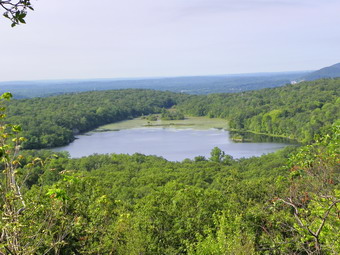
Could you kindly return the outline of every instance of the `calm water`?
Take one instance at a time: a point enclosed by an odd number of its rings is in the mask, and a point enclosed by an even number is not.
[[[192,159],[196,156],[200,155],[208,158],[212,149],[217,146],[227,154],[231,155],[235,158],[258,156],[275,151],[288,145],[284,143],[263,142],[259,143],[235,143],[229,137],[229,131],[215,129],[205,130],[158,128],[135,128],[116,131],[90,133],[83,135],[79,135],[75,141],[68,145],[63,147],[55,148],[54,151],[68,151],[73,158],[91,155],[95,153],[99,154],[116,153],[132,154],[137,152],[147,155],[154,155],[161,156],[168,160],[175,161],[180,161],[186,158]]]

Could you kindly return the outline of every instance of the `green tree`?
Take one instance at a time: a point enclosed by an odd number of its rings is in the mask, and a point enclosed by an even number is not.
[[[340,198],[340,191],[339,186],[340,180],[339,155],[340,127],[339,123],[333,125],[332,130],[325,135],[314,144],[301,148],[300,151],[291,158],[291,166],[290,171],[291,182],[287,197],[278,200],[291,208],[291,211],[296,221],[293,227],[299,233],[301,247],[310,253],[317,254],[340,254],[340,244],[339,237],[340,224],[338,218]]]
[[[11,27],[13,27],[19,24],[25,24],[25,18],[27,14],[27,10],[33,10],[32,4],[31,4],[30,0],[0,0],[0,7],[2,7],[5,11],[3,14],[3,16],[9,19],[12,23]]]
[[[222,162],[223,158],[224,158],[225,154],[220,148],[216,147],[214,147],[211,152],[211,157],[209,159],[214,162]]]
[[[19,252],[21,247],[20,242],[20,234],[19,230],[20,226],[20,221],[19,219],[22,212],[26,207],[26,205],[22,195],[20,186],[17,180],[17,168],[19,164],[20,156],[18,153],[20,148],[20,144],[24,139],[15,135],[21,130],[20,126],[11,125],[2,123],[0,126],[0,157],[3,170],[1,174],[1,199],[2,213],[1,221],[2,233],[1,238],[6,240],[6,243],[3,247],[9,252],[15,254]],[[2,100],[8,100],[13,96],[9,93],[5,93],[0,98]],[[5,107],[1,106],[0,118],[2,122],[5,115]]]
[[[60,248],[64,245],[63,241],[70,232],[70,226],[72,226],[72,214],[68,213],[67,208],[67,201],[69,197],[65,188],[63,189],[58,186],[46,187],[42,189],[31,189],[28,195],[23,193],[22,191],[28,178],[27,168],[31,168],[36,164],[43,163],[40,158],[34,158],[32,162],[23,165],[24,157],[20,152],[21,144],[25,139],[19,136],[21,130],[21,126],[5,123],[4,122],[6,108],[1,104],[0,107],[0,164],[1,171],[0,176],[0,225],[1,229],[0,242],[0,254],[33,254],[40,253],[45,254],[52,250],[58,255]],[[4,100],[9,100],[13,96],[9,93],[5,93],[0,97],[1,103]],[[70,184],[65,187],[70,187],[71,181],[64,176],[64,181]]]
[[[214,147],[211,152],[210,155],[211,153],[210,161],[216,162],[219,163],[223,163],[227,165],[230,165],[232,163],[233,159],[233,157],[229,155],[225,154],[226,153],[219,148],[218,147]]]

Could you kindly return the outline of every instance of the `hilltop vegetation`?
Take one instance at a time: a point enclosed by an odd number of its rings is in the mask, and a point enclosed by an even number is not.
[[[303,83],[277,88],[231,94],[216,94],[200,96],[145,90],[125,90],[89,92],[63,95],[45,98],[39,98],[20,100],[13,100],[8,106],[8,122],[23,125],[24,135],[28,140],[24,144],[25,148],[46,148],[64,145],[74,140],[74,135],[80,132],[88,131],[102,125],[143,115],[162,112],[162,109],[174,106],[179,110],[178,114],[182,119],[184,114],[198,116],[204,116],[224,118],[232,129],[255,132],[292,138],[302,142],[309,142],[313,140],[315,134],[330,126],[339,117],[340,109],[339,93],[340,79],[330,79]],[[162,114],[169,117],[174,114],[166,111]]]
[[[28,139],[23,146],[33,149],[54,147],[67,144],[74,140],[74,135],[83,132],[92,130],[98,126],[153,113],[158,113],[164,108],[169,108],[188,96],[174,93],[146,90],[118,90],[116,91],[86,92],[84,93],[63,95],[45,98],[39,98],[20,100],[13,100],[8,106],[8,121],[22,125],[24,129],[24,136]]]
[[[191,99],[184,102],[178,108],[189,114],[197,116],[204,116],[224,118],[229,121],[229,126],[233,129],[287,137],[303,142],[309,142],[313,140],[314,136],[324,129],[330,126],[336,120],[340,118],[340,79],[324,79],[316,81],[300,83],[277,88],[231,94],[215,94],[204,96],[191,97]]]
[[[303,254],[307,251],[316,254],[338,254],[340,245],[337,237],[340,227],[337,214],[337,204],[339,200],[339,173],[338,156],[339,124],[316,144],[296,151],[292,148],[257,158],[235,160],[225,156],[218,150],[213,150],[210,160],[198,157],[193,161],[169,162],[161,158],[138,154],[130,155],[96,155],[78,159],[70,159],[65,155],[58,153],[57,157],[46,151],[26,151],[20,161],[17,171],[18,182],[24,184],[22,190],[26,204],[24,212],[17,216],[16,226],[3,213],[1,225],[6,233],[17,233],[19,254],[105,254],[293,254]],[[2,239],[0,250],[6,254],[13,246],[8,239]],[[45,163],[30,165],[30,162],[38,160]],[[19,204],[14,211],[19,211],[23,206]],[[4,206],[4,200],[0,200],[1,205]]]
[[[2,123],[0,145],[1,170],[0,177],[1,234],[0,241],[0,253],[7,254],[205,254],[340,254],[338,237],[340,226],[338,216],[340,197],[339,141],[340,137],[339,108],[339,79],[319,81],[237,94],[218,94],[206,96],[191,96],[166,92],[135,90],[92,92],[26,100],[14,100],[7,105],[9,109],[7,123],[21,123],[30,143],[36,139],[36,147],[49,146],[65,137],[72,141],[74,129],[88,130],[102,124],[145,114],[163,112],[165,116],[172,115],[164,109],[175,106],[178,113],[225,117],[234,128],[294,137],[310,144],[299,148],[289,146],[283,150],[257,158],[235,160],[218,148],[213,149],[209,159],[197,155],[196,159],[179,162],[171,162],[159,157],[138,154],[130,155],[95,155],[78,159],[70,159],[67,154],[38,150],[17,152],[24,139],[17,137],[21,127]],[[280,124],[287,121],[287,125]]]
[[[303,77],[304,80],[310,81],[318,79],[327,78],[335,78],[340,77],[340,63],[338,63],[331,66],[322,68],[323,69],[318,70],[308,74]]]

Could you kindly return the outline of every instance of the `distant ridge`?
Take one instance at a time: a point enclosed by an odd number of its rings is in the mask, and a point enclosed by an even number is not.
[[[331,66],[323,68],[319,70],[313,72],[303,77],[304,80],[310,81],[318,79],[327,78],[331,78],[340,77],[340,63],[338,63]]]
[[[17,98],[43,97],[68,93],[76,93],[80,92],[119,89],[150,89],[192,94],[230,93],[282,86],[290,83],[310,73],[306,71],[299,71],[297,72],[286,72],[264,73],[222,75],[200,76],[173,77],[137,78],[115,79],[64,80],[53,80],[0,82],[0,94],[9,91]]]

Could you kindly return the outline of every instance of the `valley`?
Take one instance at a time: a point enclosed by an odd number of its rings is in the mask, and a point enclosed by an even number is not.
[[[7,101],[12,97],[8,92],[2,96],[2,163],[4,168],[1,187],[7,187],[1,201],[2,208],[16,216],[16,225],[7,221],[12,218],[2,217],[1,226],[6,233],[14,233],[19,228],[20,243],[25,244],[27,254],[39,254],[54,249],[56,254],[241,254],[288,254],[293,251],[298,254],[306,250],[319,255],[316,245],[322,246],[322,254],[331,254],[339,248],[337,209],[340,178],[339,157],[340,79],[323,79],[315,81],[245,92],[197,95],[149,90],[115,90],[87,92],[47,97]],[[17,186],[6,186],[6,180],[14,180],[20,185],[22,193],[13,193]],[[298,145],[290,146],[288,141],[299,141]],[[25,202],[24,213],[18,214],[23,206],[21,201]],[[309,223],[298,226],[299,221]],[[260,132],[266,136],[253,135]]]
[[[0,255],[340,255],[340,73],[339,0],[221,0],[103,1],[62,0],[54,1],[0,0],[1,55],[0,60]]]

